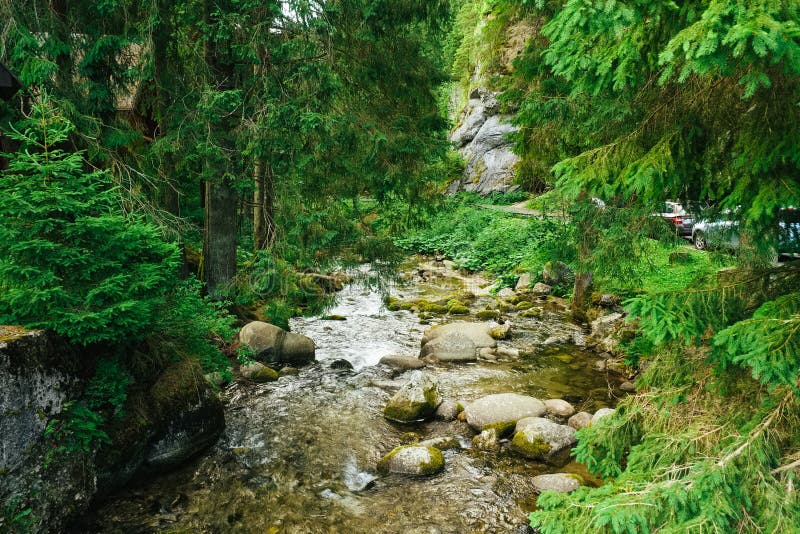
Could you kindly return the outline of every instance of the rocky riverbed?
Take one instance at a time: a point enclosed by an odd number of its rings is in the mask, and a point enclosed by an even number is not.
[[[458,273],[448,264],[420,260],[405,266],[400,277],[387,290],[395,298],[385,305],[387,287],[376,287],[374,277],[366,271],[340,293],[337,305],[323,317],[295,319],[291,329],[315,340],[317,361],[267,384],[240,379],[222,389],[228,427],[214,448],[182,469],[159,478],[143,480],[99,504],[74,531],[99,532],[450,533],[493,533],[526,532],[526,518],[541,488],[554,487],[571,490],[581,483],[598,484],[581,465],[569,462],[568,451],[573,442],[567,415],[585,411],[581,420],[615,404],[622,379],[596,363],[604,359],[586,349],[586,332],[567,321],[563,303],[551,296],[506,294],[504,299],[489,294],[487,280]],[[420,344],[427,329],[437,324],[457,322],[478,323],[495,330],[495,347],[474,347],[475,358],[451,362],[428,356],[420,362]],[[390,421],[383,411],[391,399],[414,382],[436,385],[436,407],[413,422]],[[481,408],[493,394],[506,399],[537,398],[542,406],[526,400],[512,423],[490,428],[475,421],[488,416]],[[543,429],[567,451],[557,459],[514,444],[523,437]],[[423,474],[391,468],[409,458],[428,468]],[[533,477],[564,472],[567,477]],[[417,445],[410,451],[396,450],[403,445]],[[474,343],[469,336],[450,340]]]

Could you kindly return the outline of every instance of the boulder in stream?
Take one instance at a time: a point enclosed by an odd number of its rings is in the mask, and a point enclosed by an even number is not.
[[[519,420],[528,417],[539,417],[547,411],[543,402],[535,398],[514,393],[503,393],[483,397],[469,404],[465,409],[465,414],[467,422],[472,428],[479,432],[489,427],[497,428],[502,426],[504,431],[509,427],[513,427]]]
[[[444,465],[444,458],[440,450],[433,447],[428,447],[416,445],[410,445],[408,446],[401,446],[396,448],[379,460],[377,468],[380,473],[392,473],[410,475],[422,476],[435,474],[443,469]]]
[[[575,408],[567,401],[560,399],[549,399],[544,402],[548,413],[557,417],[566,418],[571,417],[575,412]]]
[[[425,331],[421,343],[423,347],[432,341],[440,337],[453,333],[457,333],[468,337],[478,349],[486,347],[493,348],[497,346],[496,340],[491,337],[491,331],[494,326],[490,323],[459,322],[454,322],[433,327]]]
[[[413,356],[390,355],[382,357],[379,363],[396,369],[407,370],[419,369],[425,367],[425,363],[418,358]]]
[[[437,383],[417,371],[410,381],[400,388],[388,402],[383,411],[384,417],[395,422],[408,423],[423,420],[432,415],[440,404],[441,400]]]
[[[577,430],[584,428],[590,425],[592,421],[592,414],[582,411],[575,414],[569,418],[567,424]]]
[[[255,359],[263,363],[297,367],[314,361],[316,347],[313,340],[303,335],[286,331],[274,325],[259,321],[253,321],[244,326],[239,333],[239,341],[253,351]]]
[[[517,423],[514,436],[511,443],[511,450],[529,459],[542,460],[555,464],[566,463],[567,458],[562,458],[561,452],[567,450],[577,442],[575,435],[575,429],[566,425],[561,425],[540,417],[523,418]]]
[[[254,362],[249,364],[240,366],[240,371],[243,377],[256,382],[269,382],[278,380],[279,374],[274,370],[259,362]]]
[[[421,350],[420,357],[442,362],[458,362],[473,361],[477,360],[477,347],[470,337],[458,332],[451,332],[441,336],[437,337],[423,346]]]

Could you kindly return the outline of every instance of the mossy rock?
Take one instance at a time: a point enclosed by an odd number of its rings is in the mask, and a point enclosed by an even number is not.
[[[530,440],[524,431],[520,431],[515,434],[511,442],[510,449],[527,458],[537,460],[541,460],[545,459],[552,449],[551,445],[542,439],[537,437]]]
[[[332,315],[326,315],[321,317],[322,320],[329,321],[346,321],[347,319],[346,317],[341,315],[334,314]]]
[[[413,308],[420,312],[424,312],[432,314],[444,314],[448,312],[448,307],[444,305],[433,302],[424,299],[420,299],[414,302]]]
[[[377,468],[378,472],[385,474],[392,473],[419,476],[426,476],[436,474],[444,468],[444,458],[441,451],[433,447],[427,447],[415,445],[397,447],[378,461]]]
[[[479,310],[475,315],[477,319],[484,320],[499,320],[501,313],[499,310]]]
[[[526,318],[535,318],[540,319],[543,315],[543,310],[540,308],[530,308],[520,313],[520,316]]]
[[[279,376],[279,373],[273,369],[255,361],[254,363],[240,367],[240,371],[243,377],[258,383],[270,382],[278,380]]]
[[[482,431],[490,430],[494,430],[499,438],[503,438],[511,435],[514,430],[516,426],[516,421],[510,421],[508,422],[502,422],[486,425],[482,427]]]
[[[410,310],[413,306],[413,302],[405,301],[396,297],[389,296],[386,302],[386,307],[391,311]]]
[[[516,304],[515,308],[518,310],[522,311],[530,309],[534,306],[532,302],[526,301],[521,301]]]
[[[492,328],[489,333],[491,337],[497,340],[503,340],[509,338],[511,334],[511,330],[510,326],[507,322],[506,324],[497,326]]]
[[[470,309],[463,305],[454,304],[448,307],[448,313],[451,315],[467,315],[470,313]]]
[[[408,423],[422,420],[434,414],[441,401],[437,383],[423,376],[414,378],[402,387],[388,402],[384,408],[383,413],[385,418],[395,422]]]

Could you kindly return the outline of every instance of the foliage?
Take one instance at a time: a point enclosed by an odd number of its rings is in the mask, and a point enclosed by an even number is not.
[[[602,477],[613,477],[601,488],[583,488],[569,495],[546,493],[538,500],[541,510],[531,514],[531,524],[547,534],[581,531],[626,532],[721,532],[748,531],[757,528],[772,532],[791,532],[800,519],[800,503],[794,491],[798,473],[792,470],[800,444],[792,423],[799,413],[795,393],[783,388],[765,390],[747,378],[735,373],[714,377],[703,364],[704,351],[685,351],[673,345],[657,357],[640,381],[640,386],[650,388],[650,394],[630,397],[621,403],[616,414],[580,431],[576,458]],[[764,505],[780,495],[778,506]]]
[[[482,208],[477,204],[484,202],[477,195],[463,194],[451,200],[417,227],[396,240],[397,245],[405,250],[429,254],[440,253],[452,259],[461,267],[475,271],[485,270],[500,278],[506,286],[515,283],[521,269],[540,272],[545,262],[555,259],[570,262],[574,257],[574,246],[570,240],[570,229],[561,221],[550,219],[540,220],[515,217],[502,211]]]
[[[13,495],[4,501],[0,514],[0,533],[5,534],[13,534],[29,532],[35,522],[35,518],[32,509],[24,506],[22,497],[18,495]]]
[[[81,153],[67,153],[59,146],[67,140],[72,127],[44,96],[34,104],[30,116],[6,134],[21,145],[19,150],[8,155],[9,167],[0,183],[0,194],[4,199],[0,211],[0,322],[51,329],[75,342],[85,344],[106,341],[116,342],[145,336],[153,327],[177,269],[177,249],[162,241],[156,228],[137,216],[126,216],[120,212],[118,200],[107,174],[100,171],[86,172]]]
[[[45,430],[44,435],[46,439],[53,446],[45,452],[45,467],[49,466],[61,455],[93,452],[102,444],[110,444],[111,440],[108,435],[102,428],[105,422],[102,416],[93,410],[83,402],[70,401],[64,405],[62,412],[58,417],[50,420]]]

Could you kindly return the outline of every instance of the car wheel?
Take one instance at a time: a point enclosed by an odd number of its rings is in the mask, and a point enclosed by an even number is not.
[[[701,231],[695,231],[693,238],[693,242],[695,246],[698,250],[705,250],[707,246],[706,239],[704,235]]]

